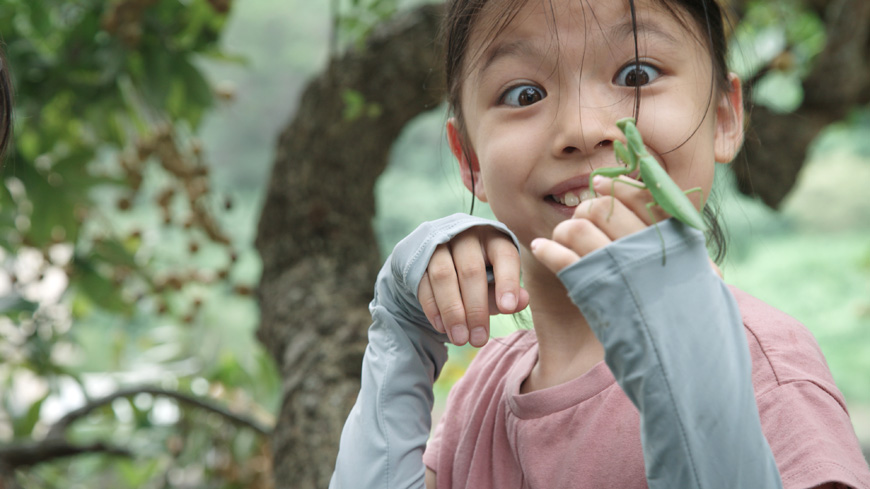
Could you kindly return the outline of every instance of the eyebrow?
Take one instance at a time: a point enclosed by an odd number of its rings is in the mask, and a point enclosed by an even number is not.
[[[650,35],[675,46],[680,44],[676,38],[666,30],[662,28],[655,22],[643,23],[637,22],[637,34],[639,39],[642,34]],[[634,27],[631,18],[609,29],[611,35],[620,42],[634,35]]]
[[[479,73],[483,73],[500,58],[514,56],[539,57],[540,53],[533,43],[525,39],[521,39],[505,43],[499,43],[493,48],[487,50],[484,54],[485,58]]]
[[[502,57],[519,56],[542,58],[543,54],[535,44],[527,39],[520,39],[503,43],[497,43],[484,53],[484,61],[479,73],[483,73]],[[637,22],[637,29],[638,39],[643,35],[650,35],[674,46],[680,45],[677,39],[671,34],[654,22],[644,23]],[[622,42],[626,39],[633,36],[635,30],[631,18],[609,29],[609,35],[618,42]]]

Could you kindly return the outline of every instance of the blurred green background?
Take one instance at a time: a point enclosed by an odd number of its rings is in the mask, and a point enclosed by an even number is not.
[[[328,58],[332,20],[329,2],[290,0],[237,0],[226,18],[203,13],[204,24],[215,23],[213,45],[189,48],[189,60],[216,96],[197,105],[190,93],[165,106],[183,108],[176,131],[185,147],[197,147],[207,164],[211,186],[208,203],[230,243],[215,243],[201,230],[162,225],[165,209],[152,204],[173,176],[165,169],[145,169],[141,191],[124,205],[125,193],[110,179],[94,183],[89,193],[100,213],[81,234],[119,236],[89,241],[88,247],[55,248],[55,256],[44,256],[27,243],[5,237],[0,254],[5,269],[0,294],[16,300],[1,304],[8,318],[0,321],[0,444],[38,440],[63,413],[121,386],[148,383],[215,399],[269,427],[280,403],[280,377],[254,336],[259,315],[250,291],[261,273],[253,238],[279,132],[291,118],[305,83],[322,69]],[[725,279],[804,322],[817,338],[846,401],[862,444],[870,446],[870,197],[870,112],[865,107],[826,131],[813,145],[811,159],[798,185],[778,212],[736,193],[728,167],[719,169],[717,190],[729,243],[729,253],[723,267]],[[255,476],[269,461],[264,437],[216,416],[208,417],[163,397],[143,394],[114,401],[72,429],[71,439],[132,441],[141,458],[134,460],[95,456],[42,465],[19,477],[24,487],[270,487]],[[444,141],[444,109],[425,114],[408,126],[393,150],[390,166],[378,183],[378,216],[375,225],[384,253],[421,222],[469,209],[471,203]],[[71,258],[110,255],[99,244],[118,243],[120,254],[150,271],[142,287],[148,289],[182,264],[228,280],[197,280],[151,299],[113,305],[49,278]],[[799,77],[780,76],[769,79],[756,91],[756,102],[786,110],[800,98]],[[783,27],[771,19],[768,28],[744,33],[736,68],[751,71],[755,53],[781,41]],[[437,385],[438,409],[474,354],[473,348],[451,348],[451,359]],[[26,203],[18,183],[27,179],[28,164],[18,152],[6,161],[3,173],[7,202]],[[94,164],[110,167],[130,142],[121,136],[98,151]],[[8,31],[23,32],[24,19],[7,16],[2,39],[14,51],[16,42]],[[518,328],[512,318],[494,317],[493,335],[505,335]],[[159,125],[160,117],[120,115],[144,126]],[[64,196],[62,188],[29,198],[58,200]],[[84,74],[69,70],[52,73],[59,79]],[[43,19],[49,32],[62,16]],[[91,285],[112,288],[95,273]],[[9,1],[3,8],[26,8],[26,2]],[[488,216],[487,206],[476,203],[475,214]],[[192,0],[178,4],[189,9],[206,3]],[[171,213],[184,214],[184,204],[173,203]],[[13,66],[13,70],[22,74],[36,67]],[[23,140],[18,147],[51,143]],[[29,275],[33,290],[19,290]],[[32,317],[40,301],[42,317]],[[4,225],[23,225],[13,217]]]

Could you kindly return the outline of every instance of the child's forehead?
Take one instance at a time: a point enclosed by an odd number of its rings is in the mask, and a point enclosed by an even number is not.
[[[626,52],[634,52],[635,32],[642,49],[651,44],[672,50],[684,50],[692,39],[701,39],[696,32],[686,31],[686,27],[698,30],[679,3],[665,0],[634,0],[635,11],[633,16],[629,0],[490,0],[481,11],[471,30],[464,69],[480,77],[493,62],[505,55],[539,59],[548,58],[572,46],[584,50],[601,48],[607,50],[610,55],[621,56]]]
[[[484,51],[497,48],[500,42],[509,42],[517,38],[541,38],[550,41],[574,32],[583,32],[588,41],[601,40],[615,42],[633,37],[636,23],[638,34],[651,33],[669,41],[674,41],[681,36],[686,19],[677,20],[673,15],[686,13],[677,5],[666,8],[668,2],[660,0],[634,0],[636,21],[632,20],[632,11],[628,0],[490,0],[486,4],[471,31],[470,46],[482,55]]]

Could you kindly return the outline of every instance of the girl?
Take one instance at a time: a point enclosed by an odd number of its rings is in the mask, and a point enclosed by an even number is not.
[[[378,277],[359,397],[345,425],[331,488],[403,487],[478,488],[648,487],[667,488],[870,487],[870,477],[840,394],[811,335],[792,319],[724,283],[709,264],[704,236],[659,212],[649,216],[650,192],[589,177],[593,169],[613,165],[613,142],[623,138],[614,122],[633,114],[649,150],[682,188],[700,187],[709,196],[716,162],[730,162],[741,145],[743,121],[740,80],[725,69],[722,14],[713,0],[452,0],[446,20],[448,89],[453,114],[446,131],[465,183],[477,198],[489,203],[499,223],[458,215],[423,225],[397,245]],[[446,360],[445,342],[484,346],[450,396],[446,412],[429,443],[432,385]],[[514,313],[529,306],[535,329],[488,342],[488,312]],[[488,285],[484,267],[492,266],[492,285]]]

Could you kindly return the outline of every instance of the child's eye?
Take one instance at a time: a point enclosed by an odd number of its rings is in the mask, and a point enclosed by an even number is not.
[[[546,92],[541,88],[531,85],[526,84],[513,87],[507,90],[500,98],[500,103],[511,106],[520,107],[531,105],[540,101],[546,97]]]
[[[661,74],[658,69],[648,64],[643,63],[637,64],[632,62],[621,69],[614,78],[614,82],[618,85],[632,87],[643,86],[658,78]]]

